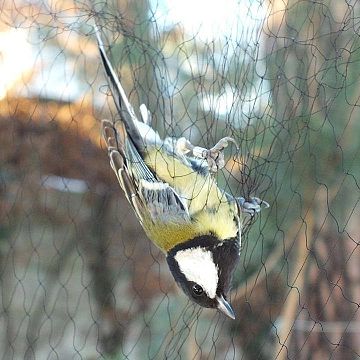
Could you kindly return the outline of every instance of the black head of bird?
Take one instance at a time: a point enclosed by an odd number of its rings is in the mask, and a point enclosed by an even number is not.
[[[176,281],[188,297],[193,301],[203,307],[218,309],[226,315],[234,319],[235,315],[233,310],[227,299],[231,284],[232,276],[239,259],[239,242],[237,238],[221,241],[212,235],[204,235],[195,238],[183,244],[180,244],[171,249],[167,255],[167,261],[170,269]]]

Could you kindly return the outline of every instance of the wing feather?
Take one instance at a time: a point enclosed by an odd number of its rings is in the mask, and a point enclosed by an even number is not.
[[[102,120],[103,135],[108,149],[110,164],[117,177],[120,185],[133,208],[140,222],[144,225],[144,217],[149,218],[154,222],[162,222],[181,223],[185,221],[189,221],[189,213],[187,207],[175,190],[166,183],[158,180],[148,167],[134,146],[124,130],[118,122],[114,124],[107,120]]]
[[[148,125],[139,121],[113,68],[107,56],[104,45],[101,39],[99,29],[95,26],[95,32],[97,39],[101,58],[105,71],[106,76],[115,104],[121,119],[114,122],[103,120],[102,125],[103,134],[108,150],[111,166],[117,177],[120,185],[138,217],[145,227],[144,218],[150,218],[153,222],[172,223],[182,223],[190,220],[189,210],[186,204],[172,186],[158,178],[145,162],[144,157],[147,151],[147,146],[152,147],[162,146],[166,148],[157,133]]]

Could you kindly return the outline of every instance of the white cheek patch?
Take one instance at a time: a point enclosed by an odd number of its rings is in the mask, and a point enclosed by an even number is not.
[[[209,298],[215,298],[218,281],[218,269],[214,263],[212,253],[200,247],[195,248],[183,250],[178,251],[174,258],[177,262],[181,272],[184,274],[187,280],[192,281],[200,285],[207,294]]]

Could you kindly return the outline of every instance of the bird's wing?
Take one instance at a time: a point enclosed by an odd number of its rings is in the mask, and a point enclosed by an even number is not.
[[[102,123],[103,136],[107,146],[110,160],[110,164],[118,179],[119,183],[125,194],[128,200],[134,209],[139,220],[143,223],[144,217],[149,218],[155,222],[183,222],[189,220],[189,213],[187,207],[173,188],[166,183],[158,180],[145,163],[130,139],[128,137],[123,125],[120,121],[113,123],[107,120],[103,120]]]
[[[149,218],[155,222],[165,222],[169,221],[179,223],[189,220],[189,214],[188,209],[174,189],[165,182],[158,179],[145,163],[142,155],[145,151],[146,141],[141,135],[141,131],[139,131],[139,122],[107,56],[102,43],[98,29],[96,29],[96,33],[102,60],[109,85],[118,111],[121,119],[113,123],[105,119],[102,124],[103,135],[107,145],[110,163],[127,198],[134,209],[140,221],[143,223],[144,217]]]

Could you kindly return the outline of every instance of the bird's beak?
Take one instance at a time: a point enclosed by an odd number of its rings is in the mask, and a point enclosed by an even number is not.
[[[217,309],[219,310],[224,314],[232,319],[235,319],[235,314],[231,306],[228,301],[226,301],[222,295],[220,296],[216,296],[217,304]]]

